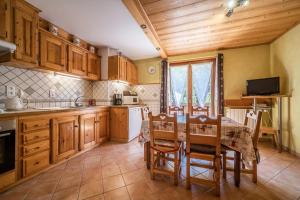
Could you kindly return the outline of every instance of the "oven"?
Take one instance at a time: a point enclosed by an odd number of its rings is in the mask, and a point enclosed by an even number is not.
[[[0,174],[4,173],[11,170],[15,169],[15,144],[16,138],[15,140],[16,131],[15,133],[16,125],[16,120],[3,120],[5,121],[0,121]]]

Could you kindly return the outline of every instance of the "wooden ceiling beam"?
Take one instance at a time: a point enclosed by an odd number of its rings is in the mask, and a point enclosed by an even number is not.
[[[140,26],[146,26],[143,29],[144,32],[153,44],[155,48],[159,51],[160,55],[162,58],[166,58],[168,56],[167,55],[162,45],[161,44],[160,40],[152,24],[142,6],[139,0],[122,0],[123,2],[130,12]]]

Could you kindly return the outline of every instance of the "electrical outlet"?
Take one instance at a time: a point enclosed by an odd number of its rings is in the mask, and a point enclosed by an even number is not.
[[[50,89],[49,92],[49,97],[51,98],[55,98],[56,96],[56,91],[54,89]]]
[[[6,86],[6,93],[7,97],[11,98],[9,97],[15,97],[16,95],[16,90],[14,86]]]

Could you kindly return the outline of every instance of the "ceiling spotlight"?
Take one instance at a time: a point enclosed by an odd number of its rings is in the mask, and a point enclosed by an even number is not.
[[[143,24],[139,26],[143,29],[146,29],[148,27],[144,24]]]
[[[160,51],[160,48],[158,47],[155,49],[158,51]]]
[[[225,16],[226,15],[228,17],[230,17],[233,13],[235,8],[242,6],[243,7],[248,6],[250,4],[250,0],[228,0],[226,7],[227,8]]]

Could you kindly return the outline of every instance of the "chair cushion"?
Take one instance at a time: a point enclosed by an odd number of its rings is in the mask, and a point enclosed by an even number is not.
[[[214,146],[209,145],[195,144],[191,144],[190,147],[190,152],[195,153],[209,154],[212,155],[216,154],[216,147]],[[224,153],[225,151],[225,150],[222,146],[221,148],[221,153]]]

